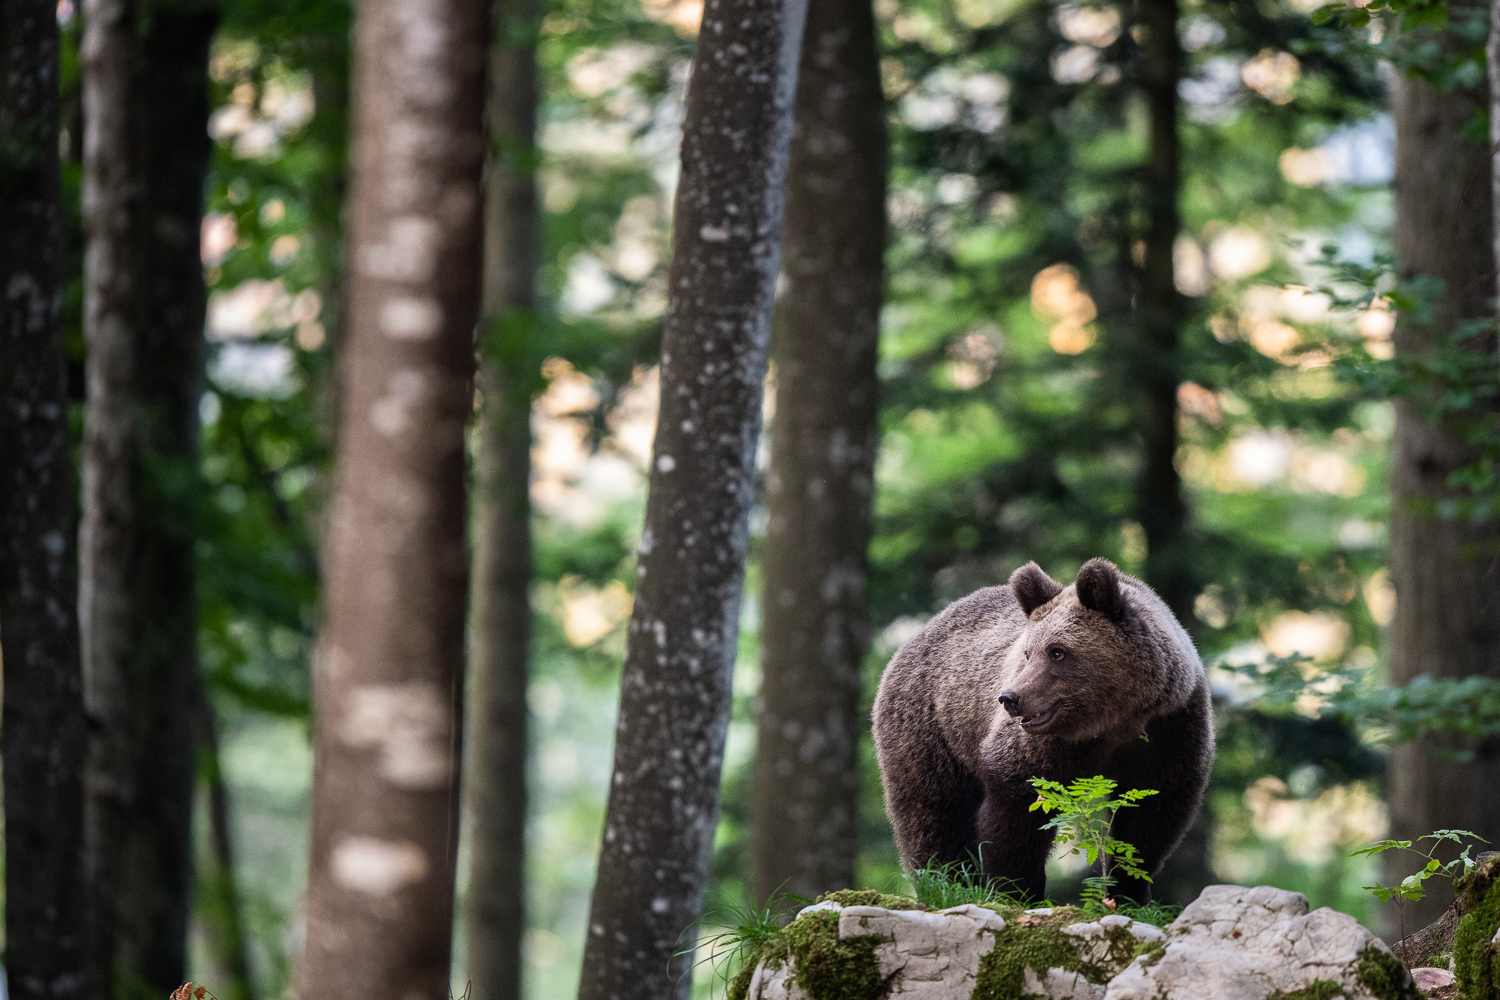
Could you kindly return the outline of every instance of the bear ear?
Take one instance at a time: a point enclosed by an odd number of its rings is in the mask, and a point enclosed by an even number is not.
[[[1046,574],[1033,560],[1018,569],[1009,577],[1009,583],[1024,615],[1029,617],[1034,610],[1049,601],[1062,591],[1063,585]]]
[[[1081,604],[1114,620],[1119,620],[1125,612],[1125,599],[1121,591],[1119,571],[1113,563],[1103,558],[1090,559],[1080,570],[1076,580],[1076,591]]]

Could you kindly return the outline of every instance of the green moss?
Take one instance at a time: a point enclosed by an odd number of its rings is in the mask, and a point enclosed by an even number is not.
[[[756,969],[763,962],[774,968],[784,964],[788,953],[787,943],[784,931],[768,938],[753,952],[741,956],[742,960],[738,971],[729,984],[726,994],[725,1000],[747,1000],[749,988]]]
[[[1500,1000],[1500,956],[1491,942],[1500,924],[1500,872],[1500,857],[1486,857],[1476,868],[1459,879],[1456,886],[1464,914],[1456,930],[1453,945],[1453,960],[1459,989],[1468,1000]]]
[[[833,911],[818,911],[801,917],[785,928],[784,935],[794,963],[794,978],[812,1000],[877,1000],[886,990],[886,978],[881,976],[875,950],[883,939],[877,935],[853,937],[840,941],[838,931],[840,913]]]
[[[870,906],[893,910],[920,910],[924,909],[921,903],[911,897],[869,890],[858,890],[846,889],[827,893],[818,897],[817,902],[831,901],[841,906]]]
[[[1278,990],[1269,1000],[1333,1000],[1340,997],[1347,997],[1347,992],[1341,984],[1332,980],[1318,980],[1306,988],[1291,992]]]
[[[1379,1000],[1417,1000],[1421,995],[1416,989],[1405,966],[1391,953],[1374,945],[1369,945],[1356,957],[1354,969],[1356,981]]]
[[[1008,908],[999,911],[1006,921],[1006,928],[997,935],[994,948],[981,959],[972,1000],[1022,1000],[1025,971],[1028,967],[1043,976],[1048,969],[1057,968],[1079,973],[1090,983],[1103,984],[1109,980],[1108,970],[1083,958],[1079,953],[1080,939],[1064,933],[1063,928],[1090,919],[1083,911],[1073,907],[1057,907],[1050,916],[1025,915],[1020,909]],[[1112,959],[1117,948],[1124,947],[1133,958],[1135,942],[1127,930],[1120,928],[1123,938],[1130,942],[1117,941],[1114,932],[1109,936]]]

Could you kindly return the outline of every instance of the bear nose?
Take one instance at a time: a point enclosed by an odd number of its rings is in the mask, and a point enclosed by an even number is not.
[[[1010,690],[1005,690],[999,696],[999,702],[1005,709],[1009,715],[1015,716],[1019,713],[1018,704],[1019,698],[1015,692]]]

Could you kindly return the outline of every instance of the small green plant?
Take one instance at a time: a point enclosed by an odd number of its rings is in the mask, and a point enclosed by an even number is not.
[[[930,863],[926,866],[914,870],[905,876],[914,897],[927,909],[938,910],[967,903],[982,905],[1026,908],[1036,904],[1023,894],[1010,891],[984,875],[982,862],[975,860],[969,862],[951,862],[939,865]]]
[[[676,955],[690,955],[696,952],[700,955],[693,967],[709,962],[716,976],[728,989],[737,975],[784,936],[779,912],[770,906],[759,907],[743,902],[726,906],[702,917],[699,925],[720,928],[717,932],[706,935],[695,944],[681,949]]]
[[[1118,783],[1102,776],[1077,779],[1068,785],[1041,778],[1030,778],[1030,784],[1038,791],[1038,798],[1029,809],[1055,815],[1041,828],[1057,830],[1058,845],[1069,848],[1065,853],[1084,854],[1089,865],[1101,863],[1101,875],[1084,879],[1083,907],[1091,912],[1112,911],[1117,908],[1110,892],[1117,880],[1111,873],[1111,867],[1131,877],[1151,882],[1135,846],[1110,836],[1114,815],[1122,808],[1137,806],[1142,799],[1159,793],[1151,789],[1132,789],[1113,796]]]
[[[1394,849],[1418,855],[1426,862],[1417,871],[1391,886],[1379,883],[1362,887],[1382,902],[1396,901],[1401,928],[1401,937],[1404,941],[1404,915],[1402,904],[1408,900],[1422,900],[1426,894],[1425,882],[1434,877],[1454,879],[1475,867],[1477,863],[1470,855],[1476,844],[1463,844],[1464,837],[1483,844],[1488,842],[1468,830],[1436,830],[1415,840],[1384,840],[1352,852],[1351,857],[1377,855]],[[1457,857],[1444,863],[1436,854],[1444,842],[1451,842],[1462,848]]]

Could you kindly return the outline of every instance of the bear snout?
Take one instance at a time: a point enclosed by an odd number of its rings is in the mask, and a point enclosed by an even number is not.
[[[1009,715],[1013,717],[1018,715],[1020,711],[1019,706],[1019,697],[1014,691],[1006,690],[999,695],[999,701]]]

